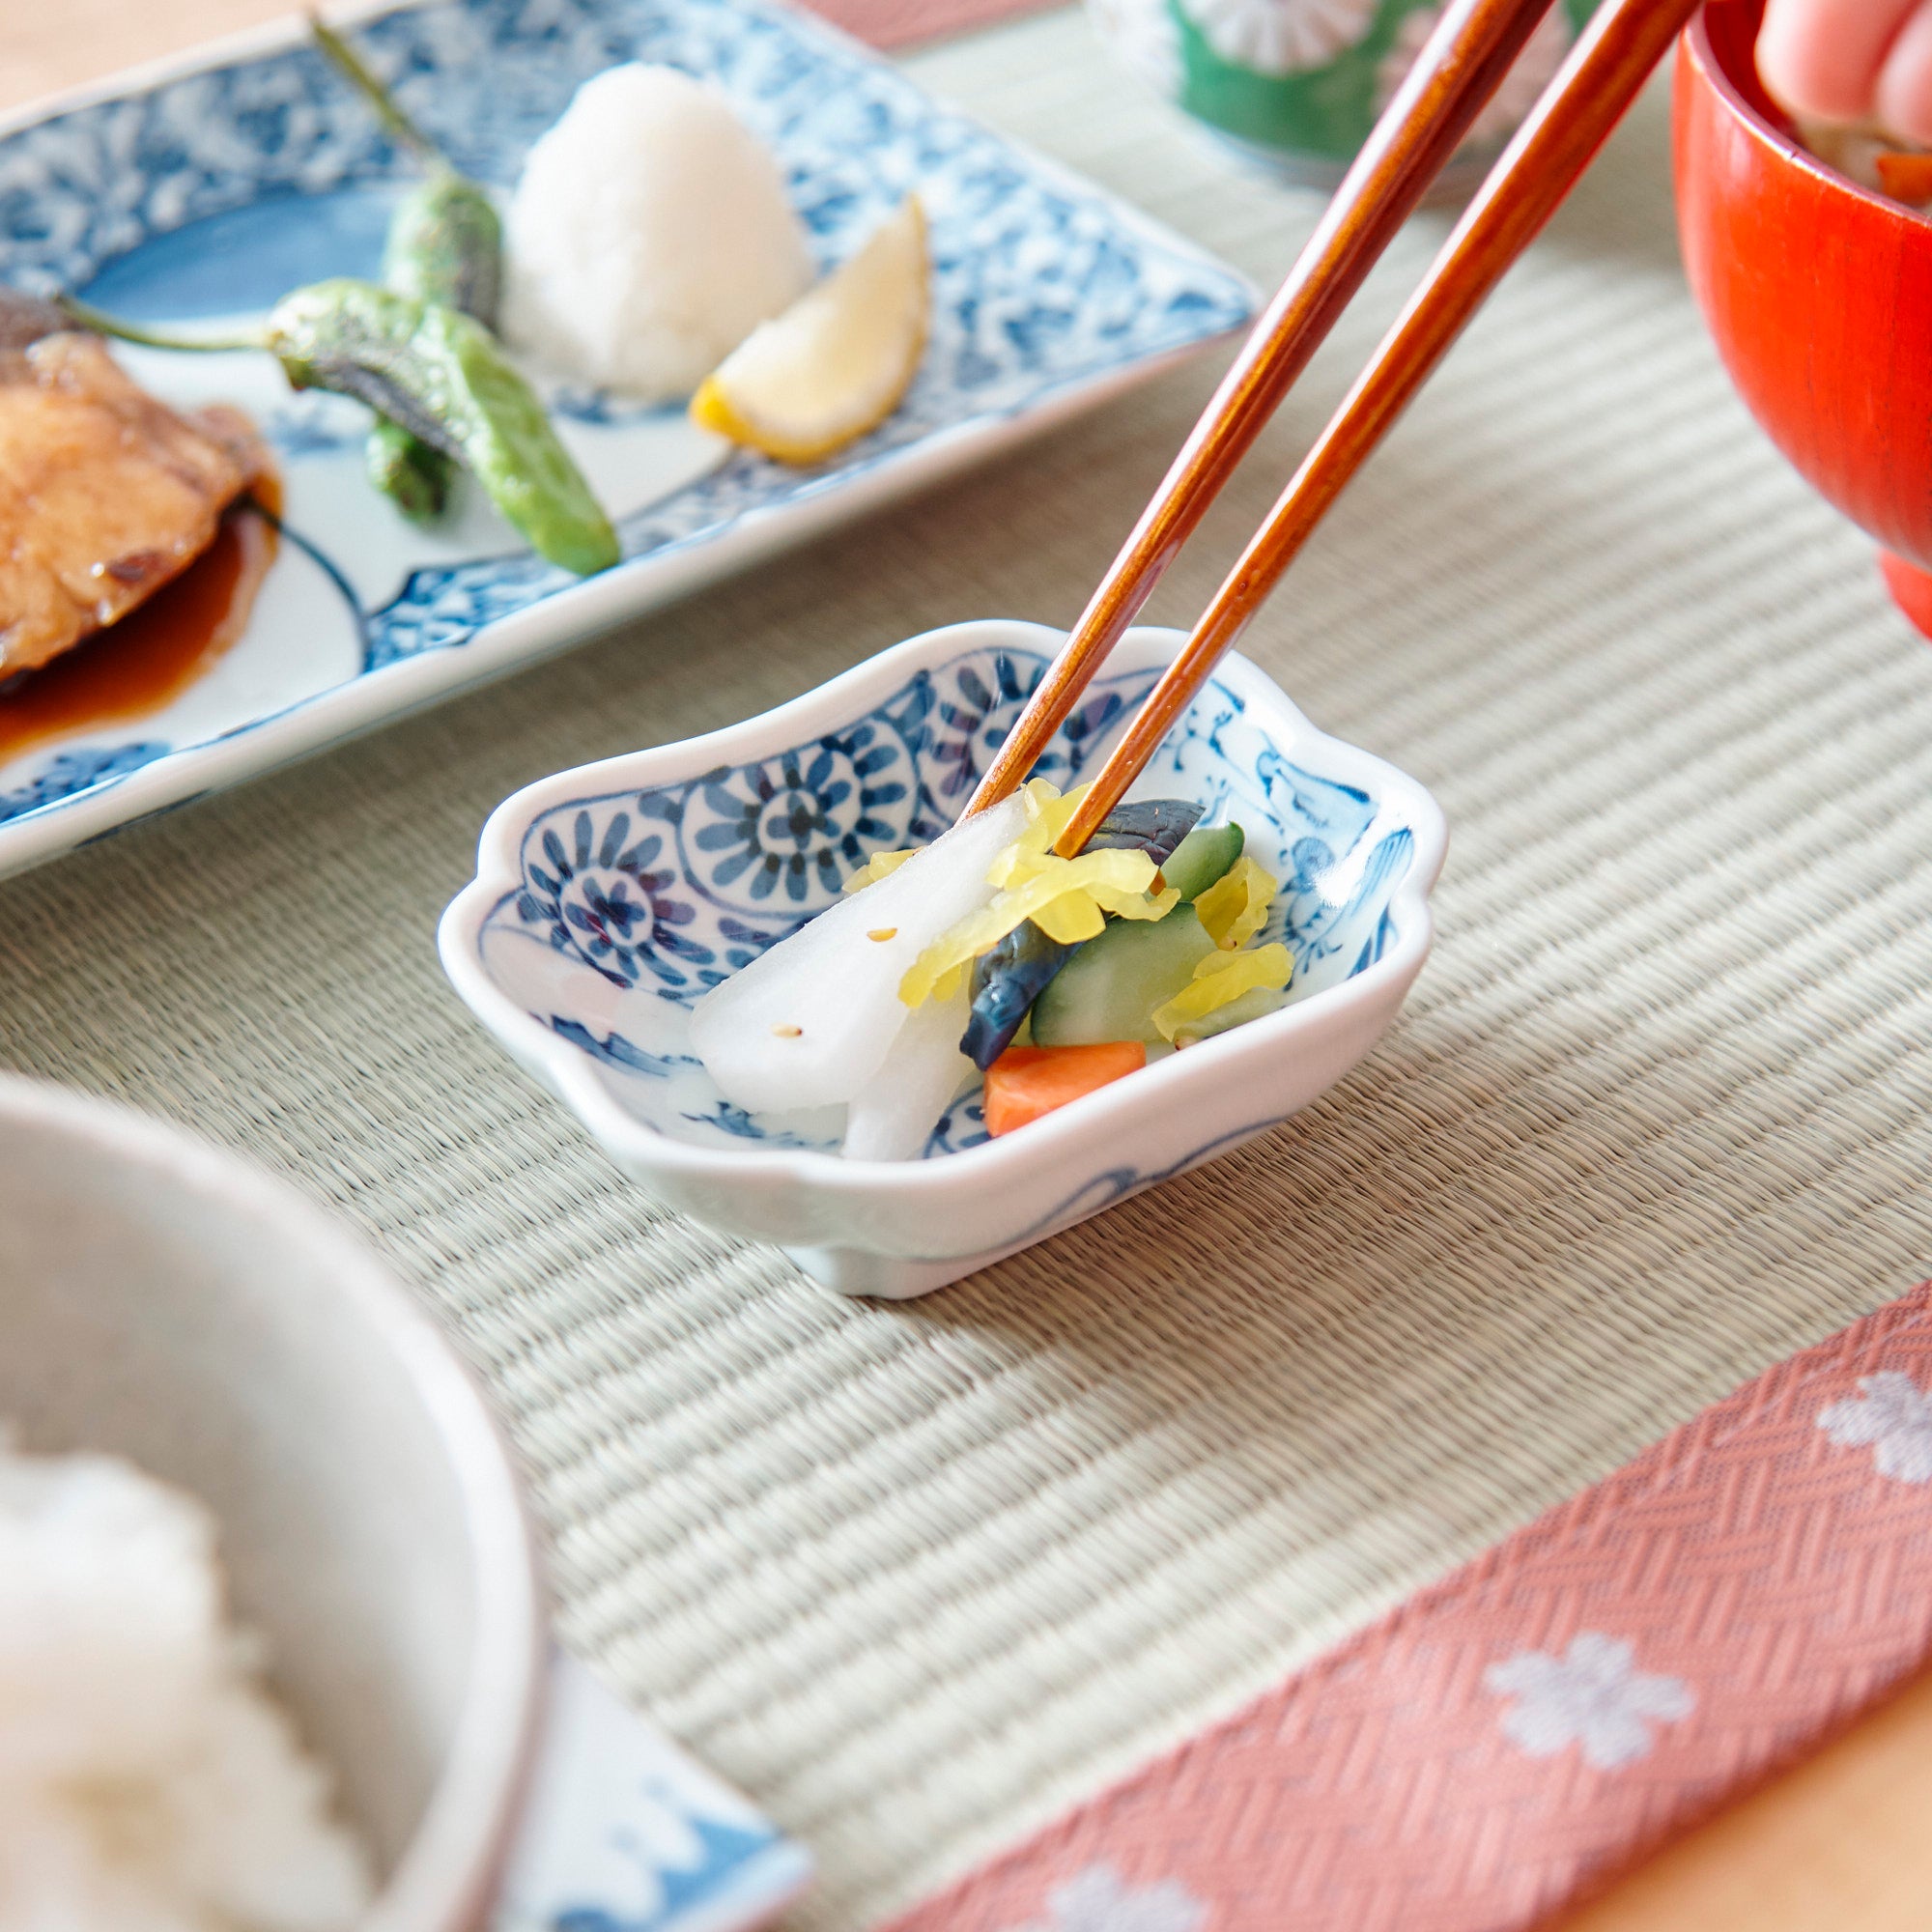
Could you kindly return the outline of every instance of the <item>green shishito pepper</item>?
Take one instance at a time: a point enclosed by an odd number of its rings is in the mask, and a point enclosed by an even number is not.
[[[366,281],[338,277],[296,290],[276,304],[256,336],[213,341],[163,334],[124,323],[69,298],[62,304],[81,327],[163,350],[228,351],[251,347],[276,355],[293,387],[324,389],[351,396],[426,445],[469,469],[504,517],[546,559],[584,576],[617,562],[620,548],[609,520],[549,421],[541,403],[482,323],[446,305],[418,301]]]
[[[316,387],[352,395],[426,444],[469,468],[502,514],[546,558],[584,576],[617,561],[618,543],[608,519],[550,423],[539,399],[506,358],[487,327],[470,316],[438,303],[418,301],[373,284],[343,278],[311,285],[283,298],[268,317],[266,347],[277,356],[295,388]]]
[[[458,172],[343,38],[318,18],[310,16],[311,35],[324,55],[362,94],[391,138],[411,152],[425,169],[427,178],[405,194],[392,213],[383,262],[383,285],[408,298],[459,310],[495,328],[499,305],[502,245],[499,216],[486,190]],[[415,522],[433,522],[445,509],[454,469],[447,456],[392,422],[374,427],[366,448],[370,480]]]
[[[459,309],[495,328],[500,298],[501,230],[498,213],[480,186],[440,164],[426,181],[410,189],[393,211],[383,261],[383,284],[399,294]]]
[[[457,468],[448,457],[395,423],[380,419],[372,425],[365,441],[365,469],[372,486],[392,499],[405,516],[417,525],[435,524],[444,513]]]

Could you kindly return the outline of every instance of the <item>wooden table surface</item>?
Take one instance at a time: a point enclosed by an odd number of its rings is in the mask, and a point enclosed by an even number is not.
[[[1927,1678],[1820,1754],[1665,1852],[1592,1906],[1567,1919],[1563,1932],[1922,1932],[1932,1920],[1932,1836],[1922,1822],[1932,1811],[1932,1678]],[[278,0],[64,0],[60,7],[0,9],[0,110],[275,17],[290,11]]]

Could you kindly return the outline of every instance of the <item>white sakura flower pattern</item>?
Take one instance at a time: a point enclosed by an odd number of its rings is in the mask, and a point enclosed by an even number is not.
[[[1696,1702],[1689,1687],[1677,1678],[1634,1671],[1632,1645],[1598,1632],[1582,1632],[1574,1636],[1562,1658],[1525,1650],[1486,1671],[1486,1688],[1517,1699],[1500,1720],[1504,1736],[1532,1757],[1554,1756],[1574,1743],[1579,1745],[1585,1762],[1598,1771],[1611,1771],[1645,1756],[1655,1744],[1650,1721],[1674,1722],[1690,1716]]]
[[[1907,1374],[1888,1370],[1860,1378],[1858,1395],[1827,1406],[1818,1415],[1818,1426],[1837,1446],[1872,1446],[1874,1466],[1880,1475],[1917,1485],[1932,1480],[1932,1396],[1922,1393]]]
[[[1571,44],[1572,31],[1563,7],[1558,3],[1541,19],[1491,99],[1471,126],[1466,144],[1473,147],[1499,145],[1517,129],[1561,64]],[[1378,66],[1376,101],[1378,113],[1387,106],[1439,21],[1442,9],[1423,6],[1404,16],[1395,39]]]
[[[1126,1886],[1112,1867],[1103,1862],[1089,1865],[1047,1895],[1048,1918],[1014,1928],[1012,1932],[1201,1932],[1208,1912],[1207,1906],[1172,1880],[1139,1888]]]
[[[1362,42],[1375,19],[1379,0],[1179,0],[1181,9],[1197,26],[1214,52],[1226,61],[1265,75],[1276,76],[1321,68]]]
[[[1089,7],[1102,37],[1125,67],[1152,88],[1163,99],[1179,100],[1184,84],[1184,65],[1178,24],[1169,0],[1089,0]]]

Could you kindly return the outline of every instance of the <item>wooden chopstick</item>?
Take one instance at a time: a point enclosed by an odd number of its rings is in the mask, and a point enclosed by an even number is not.
[[[1404,222],[1454,153],[1549,5],[1549,0],[1455,0],[1429,40],[1343,182],[1322,219],[1223,381],[1136,526],[968,803],[967,813],[984,810],[1017,787],[1070,712],[1099,666],[1139,612],[1163,573]]]
[[[1471,203],[1423,283],[1328,425],[1105,764],[1055,849],[1064,855],[1076,854],[1123,795],[1225,653],[1244,630],[1321,519],[1421,386],[1505,271],[1531,242],[1592,159],[1700,0],[1604,0],[1570,56]]]

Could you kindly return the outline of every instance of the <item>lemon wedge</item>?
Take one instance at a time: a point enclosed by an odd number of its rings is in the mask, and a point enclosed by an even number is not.
[[[924,347],[929,301],[925,217],[917,197],[909,196],[851,258],[781,314],[757,327],[700,385],[690,406],[696,423],[782,462],[813,463],[878,425],[896,409],[912,380]]]

